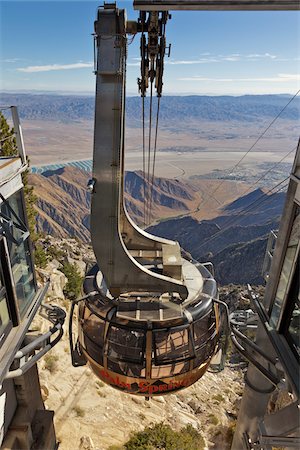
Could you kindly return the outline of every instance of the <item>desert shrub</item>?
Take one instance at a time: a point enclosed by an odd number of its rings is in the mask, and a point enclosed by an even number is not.
[[[72,300],[76,299],[80,294],[81,293],[82,279],[82,278],[76,265],[67,262],[63,264],[62,272],[65,274],[66,278],[67,276],[68,281],[64,289],[64,293],[66,297]]]
[[[126,450],[153,450],[157,449],[172,450],[203,450],[205,443],[202,435],[189,424],[178,432],[173,430],[169,425],[163,423],[159,423],[145,428],[144,430],[133,434],[128,442],[123,445]]]
[[[47,249],[47,253],[51,259],[56,259],[59,261],[61,261],[64,257],[65,253],[61,249],[56,246],[52,245],[49,245]]]
[[[76,405],[73,409],[73,410],[76,414],[77,417],[84,417],[85,413],[84,409],[82,408],[78,405]]]
[[[225,399],[221,394],[217,394],[213,396],[212,399],[217,401],[218,403],[226,401],[225,400]]]
[[[101,391],[102,390],[97,390],[97,392],[98,396],[102,398],[106,398],[107,394],[106,396],[106,393]]]
[[[213,414],[209,414],[209,419],[210,421],[213,425],[217,425],[219,422],[218,418]]]
[[[52,353],[47,353],[44,358],[45,365],[45,369],[50,371],[48,372],[52,373],[56,371],[57,367],[58,356]]]

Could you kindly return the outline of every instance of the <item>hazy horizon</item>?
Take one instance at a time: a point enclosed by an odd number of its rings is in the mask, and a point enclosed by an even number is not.
[[[19,95],[23,94],[34,95],[45,95],[78,96],[95,97],[95,92],[75,91],[43,90],[45,91],[35,90],[1,90],[0,95],[3,94]],[[281,96],[292,97],[293,94],[283,92],[281,93],[257,93],[259,94],[251,93],[238,94],[230,93],[219,94],[209,93],[181,93],[179,92],[175,93],[169,92],[171,93],[164,93],[163,96],[168,97],[172,96],[185,97],[189,96],[206,97],[219,97],[228,96],[232,97],[255,96]],[[140,97],[140,95],[131,93],[126,93],[126,96],[131,97]]]

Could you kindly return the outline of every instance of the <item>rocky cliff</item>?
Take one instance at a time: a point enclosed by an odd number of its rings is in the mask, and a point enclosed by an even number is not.
[[[90,238],[89,231],[90,195],[86,188],[90,175],[86,172],[75,167],[67,166],[63,168],[38,174],[30,174],[29,183],[33,185],[35,194],[37,198],[36,208],[37,212],[37,230],[44,233],[63,237],[74,236],[85,242],[89,242]],[[201,199],[201,195],[191,184],[168,179],[155,177],[152,190],[151,215],[151,221],[160,218],[176,216],[194,210]],[[145,180],[142,172],[125,172],[125,202],[128,212],[135,222],[141,225],[143,221],[144,211],[144,194],[149,195],[148,191],[144,192],[144,184]]]
[[[56,236],[67,237],[74,236],[86,242],[90,241],[88,228],[89,216],[89,207],[90,199],[85,187],[88,180],[88,173],[68,166],[54,171],[43,172],[44,175],[30,174],[29,179],[29,183],[34,186],[34,192],[37,198],[36,206],[37,214],[37,227],[38,231]]]

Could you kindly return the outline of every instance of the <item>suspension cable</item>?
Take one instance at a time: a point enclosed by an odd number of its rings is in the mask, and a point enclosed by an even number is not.
[[[142,132],[143,160],[143,194],[144,202],[143,206],[144,222],[144,226],[146,226],[146,182],[145,175],[146,177],[145,168],[145,94],[143,90],[142,95]],[[144,83],[143,77],[145,72],[145,57],[144,50],[145,52],[144,42],[145,38],[144,29],[144,22],[142,19],[142,27],[141,46],[142,68],[141,73],[142,71],[142,77],[141,82]]]
[[[150,200],[150,175],[151,155],[151,145],[152,125],[152,117],[153,97],[153,80],[151,80],[150,87],[150,100],[149,121],[149,126],[148,147],[148,152],[147,173],[147,223],[149,224],[148,219],[149,221]]]
[[[244,196],[249,192],[251,191],[254,186],[255,186],[264,178],[271,172],[282,162],[290,155],[296,151],[297,147],[295,147],[287,153],[269,169],[262,173],[262,174],[255,182],[250,185],[246,191],[241,194]],[[210,198],[214,199],[220,206],[221,204],[218,199],[217,199],[212,194]]]
[[[145,98],[143,95],[142,100],[142,138],[143,144],[142,142],[143,150],[143,194],[144,202],[143,206],[144,218],[144,226],[146,226],[146,185],[145,158]]]
[[[300,88],[280,111],[264,130],[258,137],[248,150],[247,150],[237,163],[228,171],[228,175],[231,175],[240,164],[251,151],[263,137],[280,116],[290,104],[298,95],[300,92]],[[209,197],[204,200],[204,198],[198,207],[199,210],[201,206],[202,206],[211,198],[213,198],[214,194],[219,190],[226,180],[224,178],[217,186],[209,196]]]
[[[157,146],[158,126],[159,118],[160,106],[160,102],[161,98],[160,96],[158,97],[157,106],[156,124],[155,131],[155,138],[153,156],[152,174],[151,183],[150,202],[149,219],[149,223],[151,223],[152,217],[152,208],[153,194],[154,176],[155,172],[156,156]]]
[[[286,177],[286,178],[277,184],[272,188],[265,193],[264,193],[257,199],[238,213],[237,216],[232,217],[225,223],[223,228],[212,236],[204,241],[198,248],[198,250],[212,241],[221,235],[235,224],[241,220],[240,216],[244,216],[248,212],[254,209],[254,210],[259,206],[265,201],[270,199],[270,198],[281,190],[288,186],[288,182],[285,186],[280,186],[287,181],[290,177]],[[280,187],[275,192],[271,192],[278,187]],[[272,194],[269,196],[267,195]]]
[[[296,147],[295,147],[287,153],[277,162],[269,169],[262,174],[243,194],[244,197],[255,185],[256,185],[267,175],[271,172],[282,162],[291,154],[298,148]]]

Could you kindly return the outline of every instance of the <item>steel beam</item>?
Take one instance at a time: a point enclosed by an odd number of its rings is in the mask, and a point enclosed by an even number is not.
[[[91,237],[97,262],[112,295],[117,297],[121,293],[134,291],[165,292],[178,292],[184,300],[188,295],[187,288],[183,282],[162,274],[153,272],[143,265],[131,255],[129,250],[161,250],[164,243],[177,248],[175,242],[155,237],[138,228],[131,220],[128,215],[123,201],[124,181],[124,137],[125,81],[126,46],[127,44],[125,11],[117,9],[114,4],[107,4],[98,10],[98,19],[95,23],[95,29],[97,49],[95,123],[93,167],[93,183],[91,207]]]
[[[263,11],[286,10],[299,10],[299,0],[134,0],[134,10],[155,11],[188,10],[204,10],[235,11]]]

